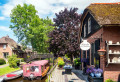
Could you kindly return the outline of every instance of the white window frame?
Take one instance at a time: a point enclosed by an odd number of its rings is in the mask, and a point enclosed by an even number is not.
[[[3,45],[3,49],[6,49],[7,46],[5,45]]]
[[[91,18],[89,18],[88,21],[88,35],[91,31]]]
[[[84,26],[84,37],[86,37],[86,23]]]

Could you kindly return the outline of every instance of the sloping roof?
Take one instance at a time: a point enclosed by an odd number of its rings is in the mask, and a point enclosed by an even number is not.
[[[41,61],[36,61],[32,62],[32,64],[36,64],[45,65],[48,63],[48,60],[39,60]]]
[[[120,3],[95,3],[90,5],[85,9],[83,14],[85,14],[87,11],[90,12],[95,19],[98,23],[99,25],[112,24],[120,24]]]
[[[0,38],[0,43],[7,43],[12,47],[17,47],[17,43],[12,39],[8,37],[10,36],[7,36]]]

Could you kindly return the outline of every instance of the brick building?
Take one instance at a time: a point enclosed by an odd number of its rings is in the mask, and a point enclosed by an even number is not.
[[[95,3],[90,5],[85,9],[81,18],[81,22],[80,33],[79,41],[82,42],[82,39],[87,39],[87,40],[91,45],[91,46],[90,50],[84,51],[81,50],[81,58],[88,58],[89,60],[89,65],[94,65],[99,68],[103,69],[104,72],[103,73],[104,81],[110,78],[115,81],[119,81],[118,80],[120,76],[120,42],[120,3]],[[98,51],[100,48],[104,48],[106,51],[105,55],[103,56],[99,56]],[[112,41],[112,45],[111,43]]]
[[[8,59],[7,58],[7,56],[11,56],[13,54],[17,54],[17,56],[22,58],[26,58],[26,54],[22,49],[21,51],[21,47],[12,39],[8,36],[7,36],[0,38],[0,58]]]

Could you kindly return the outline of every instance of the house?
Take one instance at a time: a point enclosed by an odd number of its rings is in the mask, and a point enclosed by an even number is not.
[[[7,36],[0,38],[0,58],[8,59],[7,58],[7,56],[11,56],[13,54],[17,54],[18,57],[25,58],[26,57],[24,53],[24,51],[22,51],[20,46],[12,39],[7,35]]]
[[[93,3],[95,4],[90,4],[84,11],[81,17],[81,22],[79,38],[79,42],[82,42],[83,39],[85,39],[91,44],[91,48],[89,50],[85,51],[81,50],[81,58],[88,58],[89,60],[89,64],[87,65],[94,65],[99,68],[103,69],[104,73],[103,71],[104,82],[107,79],[111,78],[112,79],[117,82],[120,76],[120,62],[118,62],[120,59],[120,25],[120,3]],[[106,52],[104,56],[101,56],[98,54],[98,50],[102,48],[106,50]],[[82,65],[82,68],[84,68],[84,65]],[[110,52],[112,53],[109,53]]]

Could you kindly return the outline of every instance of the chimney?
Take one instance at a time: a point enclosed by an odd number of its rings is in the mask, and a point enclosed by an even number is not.
[[[9,38],[9,35],[5,36],[8,38]]]

